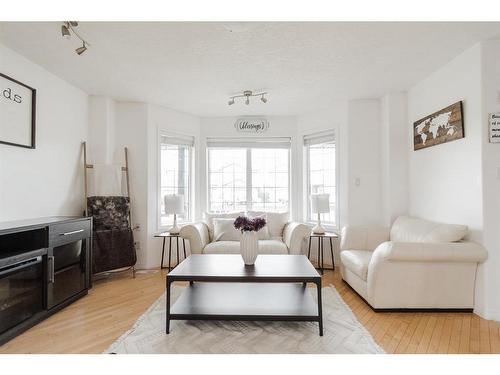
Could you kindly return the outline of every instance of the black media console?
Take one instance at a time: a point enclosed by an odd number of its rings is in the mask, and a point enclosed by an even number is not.
[[[0,223],[0,345],[4,343],[88,293],[91,286],[91,271],[92,218],[83,217],[48,217],[44,218]]]

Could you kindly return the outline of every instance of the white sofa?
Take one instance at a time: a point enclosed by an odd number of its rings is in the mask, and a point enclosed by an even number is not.
[[[402,216],[396,219],[391,229],[380,227],[343,227],[340,252],[342,277],[374,310],[397,309],[448,309],[471,310],[474,306],[474,293],[477,264],[487,259],[487,252],[481,245],[471,242],[461,241],[467,235],[467,226],[440,224],[420,219]]]
[[[311,230],[307,225],[296,222],[292,222],[288,221],[288,213],[265,213],[269,234],[268,238],[264,239],[259,239],[259,254],[301,254],[303,242],[310,234]],[[214,238],[214,228],[213,221],[219,218],[229,218],[233,219],[240,215],[244,215],[243,211],[238,213],[222,214],[205,214],[205,221],[187,225],[181,227],[180,236],[188,240],[190,244],[191,253],[196,254],[240,254],[240,242],[237,240],[221,241]],[[247,212],[248,215],[253,216],[265,214],[263,212]]]

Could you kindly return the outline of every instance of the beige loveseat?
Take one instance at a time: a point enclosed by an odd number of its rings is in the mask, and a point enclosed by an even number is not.
[[[250,211],[246,213],[249,216],[260,216],[265,215],[267,222],[267,230],[266,235],[260,236],[259,243],[259,254],[301,254],[304,240],[310,234],[311,230],[307,225],[296,222],[289,222],[289,213],[279,213]],[[224,240],[224,235],[215,236],[216,224],[217,219],[233,221],[237,216],[245,214],[244,212],[238,212],[226,214],[205,214],[204,221],[183,226],[180,232],[181,237],[189,240],[191,251],[194,254],[240,254],[240,243],[237,237],[228,236],[229,240]]]
[[[477,266],[487,258],[487,252],[481,245],[463,240],[467,233],[467,226],[441,224],[410,217],[398,217],[391,229],[379,227],[345,227],[342,232],[340,259],[342,278],[375,309],[472,309],[474,305],[474,292]]]

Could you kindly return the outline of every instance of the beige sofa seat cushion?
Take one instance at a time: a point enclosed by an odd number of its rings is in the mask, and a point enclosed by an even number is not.
[[[367,281],[368,268],[373,252],[364,250],[343,250],[340,255],[343,266],[358,276],[363,280]]]
[[[219,241],[217,242],[212,242],[206,245],[202,252],[205,254],[240,254],[240,241]],[[288,254],[288,248],[282,241],[272,240],[259,240],[259,254]]]
[[[408,242],[431,243],[456,242],[461,240],[468,234],[468,227],[464,225],[448,224],[439,223],[417,218],[404,216],[400,216],[395,221],[391,229],[390,236],[391,241],[396,242]]]
[[[288,254],[288,249],[285,243],[281,241],[277,240],[259,240],[259,254]]]

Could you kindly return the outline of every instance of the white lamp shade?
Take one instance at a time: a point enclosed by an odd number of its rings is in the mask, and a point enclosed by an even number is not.
[[[166,195],[164,199],[165,209],[165,213],[168,214],[180,214],[184,212],[184,196],[182,195]]]
[[[311,205],[312,213],[329,213],[330,211],[329,198],[329,194],[312,194],[310,197],[311,201]]]

